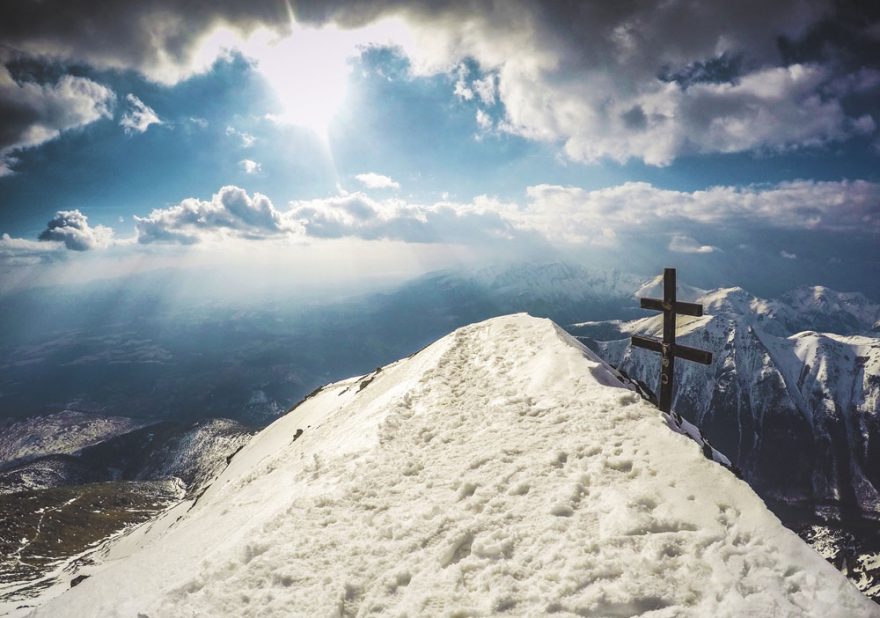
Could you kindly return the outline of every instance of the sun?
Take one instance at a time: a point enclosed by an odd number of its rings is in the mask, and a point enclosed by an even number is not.
[[[309,129],[322,136],[326,135],[331,123],[342,107],[346,98],[351,68],[351,60],[359,51],[349,32],[334,27],[308,28],[294,23],[290,34],[282,39],[252,41],[247,54],[255,59],[257,69],[270,85],[278,101],[280,111],[270,116],[278,122],[295,125]]]
[[[405,23],[398,18],[388,18],[360,28],[346,29],[331,25],[311,27],[300,24],[291,18],[289,34],[281,38],[266,30],[255,32],[242,47],[246,55],[255,61],[255,67],[271,87],[278,101],[279,112],[270,116],[276,121],[307,128],[325,137],[333,120],[344,106],[348,92],[353,62],[366,47],[374,46],[410,47],[413,37]]]

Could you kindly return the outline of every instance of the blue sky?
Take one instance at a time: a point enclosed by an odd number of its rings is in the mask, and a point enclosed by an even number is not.
[[[854,5],[796,1],[733,7],[728,3],[646,3],[609,8],[599,1],[557,6],[521,1],[481,5],[377,2],[320,4],[222,3],[197,15],[173,3],[156,3],[134,10],[111,1],[98,16],[76,2],[0,8],[0,158],[0,290],[166,267],[247,262],[271,274],[273,264],[285,264],[292,276],[341,282],[367,270],[378,279],[408,276],[431,268],[497,259],[570,259],[644,274],[674,263],[687,267],[702,286],[736,283],[765,292],[810,282],[879,296],[880,241],[880,22]]]

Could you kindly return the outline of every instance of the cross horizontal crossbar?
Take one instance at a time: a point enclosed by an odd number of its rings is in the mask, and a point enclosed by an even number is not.
[[[671,355],[682,359],[707,365],[711,364],[712,360],[712,353],[702,350],[674,343],[668,344],[668,351]],[[663,354],[664,350],[664,346],[663,342],[654,338],[635,335],[631,336],[632,345],[643,348]]]
[[[676,301],[671,308],[678,314],[699,317],[703,316],[703,310],[702,305],[693,303]],[[659,311],[663,311],[667,309],[664,305],[663,301],[659,299],[649,298],[640,298],[640,304],[641,308]]]

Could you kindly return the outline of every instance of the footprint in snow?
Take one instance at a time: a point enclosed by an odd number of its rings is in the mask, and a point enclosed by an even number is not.
[[[525,495],[529,492],[530,488],[529,484],[525,483],[519,483],[508,491],[508,495],[515,495],[520,496]]]
[[[564,466],[568,459],[568,454],[563,451],[558,451],[552,455],[550,461],[551,466],[555,467],[560,468]]]
[[[569,517],[574,514],[574,510],[570,504],[562,503],[558,503],[551,506],[550,510],[550,514],[559,517]]]
[[[458,494],[458,500],[462,500],[472,496],[475,492],[478,486],[479,485],[469,482],[465,482],[459,487]]]
[[[605,461],[605,465],[607,468],[626,473],[632,471],[633,467],[633,462],[627,459],[609,459]]]

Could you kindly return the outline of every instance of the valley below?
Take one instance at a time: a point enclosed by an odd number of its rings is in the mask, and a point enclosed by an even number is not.
[[[156,481],[121,481],[28,490],[2,495],[0,505],[0,603],[23,610],[47,588],[58,585],[60,575],[72,573],[91,560],[90,556],[106,543],[135,526],[150,520],[182,498],[185,492],[181,482],[174,480]]]

